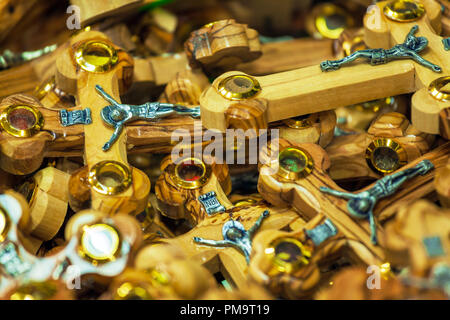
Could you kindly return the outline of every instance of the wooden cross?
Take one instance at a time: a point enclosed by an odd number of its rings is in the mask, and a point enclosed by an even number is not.
[[[323,149],[314,144],[293,144],[285,140],[280,140],[279,147],[281,151],[279,156],[280,160],[264,165],[260,169],[260,174],[258,184],[258,189],[264,199],[275,205],[285,207],[293,206],[307,221],[321,213],[328,217],[347,238],[359,241],[364,246],[374,255],[379,257],[383,260],[384,254],[383,231],[378,228],[380,242],[376,246],[371,240],[368,221],[355,218],[349,215],[346,200],[325,194],[319,189],[324,186],[336,190],[341,190],[326,173],[330,165],[329,158]],[[450,144],[448,143],[413,161],[398,171],[411,168],[423,160],[430,160],[433,164],[435,169],[422,176],[417,176],[401,187],[394,195],[380,200],[374,208],[374,215],[378,221],[383,221],[391,216],[408,201],[422,197],[434,191],[432,181],[436,171],[446,165],[449,156]],[[293,157],[301,158],[298,170],[290,165]],[[374,186],[370,185],[362,190],[368,190]]]
[[[147,176],[139,170],[130,167],[127,162],[126,133],[122,132],[117,141],[106,153],[102,149],[102,145],[111,137],[112,129],[106,126],[101,117],[101,109],[110,104],[95,91],[95,85],[101,85],[115,100],[120,102],[120,92],[124,92],[130,86],[133,73],[133,62],[131,57],[114,45],[102,33],[90,31],[81,33],[71,39],[68,47],[64,53],[58,57],[56,63],[58,71],[56,77],[58,87],[71,94],[76,95],[78,103],[82,108],[91,108],[92,124],[83,126],[85,142],[84,147],[84,155],[89,173],[83,180],[88,182],[91,192],[91,208],[115,215],[118,211],[137,214],[146,208],[150,189],[150,182]],[[73,183],[80,185],[79,181]]]
[[[344,232],[336,228],[332,222],[324,214],[319,214],[311,220],[297,227],[292,231],[267,230],[258,234],[254,241],[254,255],[249,268],[250,275],[260,284],[270,289],[272,293],[291,299],[297,299],[309,296],[323,280],[323,275],[320,270],[319,264],[330,263],[337,257],[346,256],[353,264],[380,265],[383,261],[383,257],[376,255],[364,246],[358,239],[346,236]],[[320,228],[327,228],[329,233],[323,239],[317,239],[312,235],[314,230]]]
[[[371,125],[366,134],[365,133],[335,137],[326,150],[330,158],[331,164],[329,171],[330,177],[334,180],[339,180],[369,178],[373,178],[377,179],[386,174],[393,172],[403,165],[412,161],[429,151],[434,140],[434,136],[422,133],[411,126],[409,122],[403,114],[397,113],[387,113],[378,117]],[[392,154],[382,154],[383,150]]]
[[[209,216],[213,216],[217,214],[233,207],[232,203],[228,200],[227,196],[231,191],[231,182],[227,164],[218,164],[214,158],[205,157],[201,159],[194,156],[190,157],[180,158],[175,164],[169,156],[161,162],[161,169],[162,173],[155,185],[155,193],[158,200],[158,207],[165,215],[173,219],[187,219],[193,227]],[[218,200],[218,205],[222,206],[220,210],[213,212],[209,212],[205,206],[198,198],[210,192],[214,192],[214,198]]]
[[[421,56],[442,68],[441,74],[435,72],[410,60],[394,61],[388,64],[375,66],[362,63],[344,67],[338,71],[323,73],[318,65],[262,77],[254,77],[238,72],[228,72],[218,77],[209,89],[202,94],[200,101],[202,108],[202,122],[205,127],[223,131],[230,126],[234,118],[242,119],[232,126],[261,128],[267,127],[267,123],[279,120],[353,104],[407,93],[416,92],[412,100],[412,123],[418,130],[432,134],[440,134],[445,137],[450,137],[446,132],[447,121],[444,115],[440,120],[440,113],[445,111],[448,106],[447,102],[437,100],[428,91],[433,81],[450,73],[448,54],[442,44],[442,37],[438,36],[434,30],[439,31],[441,7],[435,1],[422,1],[427,13],[413,22],[396,22],[388,19],[383,13],[383,9],[388,3],[384,1],[377,4],[378,10],[371,11],[365,18],[365,40],[369,47],[387,49],[397,44],[401,44],[414,25],[419,25],[419,35],[427,38],[429,42],[428,48]]]
[[[194,228],[190,231],[182,235],[172,239],[163,239],[160,241],[178,246],[190,258],[199,261],[213,274],[221,272],[225,279],[240,289],[248,284],[248,266],[245,258],[243,254],[234,248],[218,248],[196,244],[192,238],[196,237],[219,240],[223,239],[222,230],[223,225],[229,220],[231,215],[234,220],[237,219],[248,229],[253,226],[264,210],[269,210],[270,214],[264,221],[261,226],[260,231],[270,229],[281,229],[287,226],[295,220],[298,220],[298,215],[295,211],[274,207],[262,202],[253,205],[233,208],[223,213],[208,217],[202,221]]]

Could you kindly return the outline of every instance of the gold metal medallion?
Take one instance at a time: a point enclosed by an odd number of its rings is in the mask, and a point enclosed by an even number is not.
[[[168,169],[169,174],[173,181],[179,186],[186,189],[196,189],[201,187],[206,184],[209,180],[211,176],[212,171],[211,166],[205,164],[202,160],[192,157],[190,158],[186,158],[180,161],[178,164],[169,166]]]
[[[234,75],[224,79],[220,82],[218,86],[218,93],[227,99],[232,100],[240,100],[247,99],[251,98],[255,96],[262,90],[260,85],[258,81],[254,78],[250,76],[246,75]]]
[[[100,73],[109,71],[113,66],[117,64],[118,60],[118,55],[116,49],[106,42],[98,40],[93,40],[85,43],[78,48],[75,52],[75,59],[78,65],[84,70],[90,72]]]
[[[379,138],[372,141],[366,150],[366,155],[365,153],[366,160],[370,168],[376,172],[383,175],[391,173],[395,171],[399,168],[407,163],[406,153],[401,145],[392,139],[384,138]]]
[[[88,177],[89,184],[93,187],[94,190],[102,194],[109,195],[115,195],[125,191],[129,188],[132,183],[132,177],[130,169],[122,163],[115,161],[107,161],[102,161],[96,164],[90,169]]]
[[[311,173],[314,167],[314,163],[312,158],[305,150],[289,147],[280,152],[279,157],[278,156],[279,162],[278,175],[282,177],[287,179],[294,180],[304,177]]]
[[[44,119],[40,111],[33,106],[25,105],[12,105],[3,110],[0,115],[0,126],[8,133],[13,136],[18,137],[25,138],[33,136],[41,130],[44,124]]]

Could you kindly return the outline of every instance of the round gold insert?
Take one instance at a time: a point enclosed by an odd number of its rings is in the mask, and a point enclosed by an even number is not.
[[[450,76],[445,76],[447,77],[441,77],[437,79],[432,82],[431,83],[428,88],[429,93],[436,99],[440,101],[446,102],[450,102],[450,88],[446,90],[442,88],[448,87],[450,83]]]
[[[97,40],[93,40],[85,43],[78,48],[75,53],[75,59],[78,65],[84,70],[89,72],[93,72],[100,73],[109,71],[118,61],[118,55],[116,49],[109,44],[105,42]]]
[[[17,137],[25,138],[30,137],[39,132],[42,128],[44,124],[44,119],[42,115],[39,110],[32,106],[26,105],[12,105],[3,110],[0,115],[0,126],[7,132],[11,135]]]
[[[168,169],[169,174],[174,182],[179,186],[186,189],[196,189],[201,187],[207,183],[211,175],[212,171],[211,167],[207,165],[199,159],[191,157],[192,158],[186,158],[180,161],[178,164],[169,166]]]
[[[306,176],[311,173],[314,167],[314,163],[312,157],[305,151],[300,149],[289,147],[280,152],[279,157],[278,156],[279,162],[278,175],[284,178],[292,180],[302,178]]]
[[[129,188],[132,182],[132,178],[130,170],[128,167],[121,163],[116,161],[101,161],[92,167],[89,172],[88,180],[93,189],[102,194],[109,195],[115,195],[125,191]]]
[[[275,268],[278,272],[285,273],[290,273],[294,272],[300,268],[300,267],[308,264],[311,256],[311,252],[298,240],[294,238],[284,237],[275,240],[265,251],[265,252],[270,258]]]
[[[384,13],[389,19],[400,22],[408,22],[417,20],[421,18],[425,13],[425,9],[423,5],[419,2],[414,0],[395,0],[389,2],[384,8]]]
[[[366,160],[370,168],[376,172],[383,175],[391,173],[407,163],[406,154],[404,150],[400,144],[395,141],[391,139],[383,138],[372,141],[366,150]]]
[[[8,216],[5,210],[1,207],[0,208],[0,243],[4,241],[5,241],[6,238],[9,230],[10,225],[10,221]]]
[[[58,290],[55,284],[49,281],[45,281],[43,282],[31,282],[23,285],[16,289],[16,291],[10,296],[10,300],[47,300],[53,298],[57,294]]]
[[[232,100],[239,100],[248,99],[253,97],[257,95],[261,90],[259,82],[254,78],[250,76],[246,75],[234,75],[224,79],[219,83],[218,90],[219,94],[227,99]]]
[[[79,255],[88,260],[95,265],[115,260],[119,252],[120,242],[120,237],[118,231],[108,224],[98,223],[100,224],[87,225],[83,226],[80,240]]]

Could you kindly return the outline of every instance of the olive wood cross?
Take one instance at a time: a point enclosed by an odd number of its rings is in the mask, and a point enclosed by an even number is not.
[[[388,49],[403,42],[414,25],[418,25],[418,35],[428,39],[428,47],[420,56],[441,68],[442,72],[438,73],[412,60],[399,60],[386,64],[374,66],[364,63],[357,63],[333,72],[322,72],[319,65],[255,78],[239,72],[229,72],[217,77],[211,87],[204,91],[200,99],[202,122],[205,127],[224,131],[233,121],[233,126],[243,127],[265,128],[269,122],[336,108],[342,106],[408,93],[414,93],[412,100],[412,124],[419,130],[426,133],[439,134],[450,139],[448,114],[446,115],[448,104],[442,96],[445,92],[442,86],[449,81],[442,78],[450,74],[450,66],[447,52],[442,44],[442,37],[438,36],[440,29],[441,6],[437,2],[429,0],[421,0],[427,13],[413,22],[395,22],[385,16],[383,10],[388,1],[379,2],[365,17],[365,41],[369,47]],[[432,82],[440,78],[437,84]]]

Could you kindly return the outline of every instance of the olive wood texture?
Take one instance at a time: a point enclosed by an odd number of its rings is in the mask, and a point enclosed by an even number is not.
[[[254,255],[249,268],[249,272],[252,278],[256,280],[259,284],[263,285],[270,289],[272,293],[290,299],[297,299],[311,296],[317,287],[322,282],[323,273],[321,270],[325,264],[332,264],[333,261],[346,255],[352,264],[367,265],[379,264],[383,262],[383,257],[378,255],[365,246],[356,234],[351,234],[344,232],[338,228],[337,234],[327,239],[319,245],[315,245],[304,230],[310,230],[325,222],[327,216],[319,214],[297,230],[292,232],[273,230],[263,231],[256,235],[253,246],[254,248]],[[274,260],[275,256],[273,250],[281,249],[272,246],[273,243],[284,238],[295,239],[301,243],[308,254],[301,253],[296,256],[279,258],[291,261],[293,264],[298,263],[297,267],[293,267],[291,271],[283,270],[277,270]],[[306,259],[303,263],[299,259]]]
[[[432,146],[434,140],[434,136],[422,133],[413,127],[409,122],[405,116],[399,113],[387,113],[379,116],[372,123],[367,133],[345,136],[336,137],[326,149],[330,159],[331,163],[328,173],[333,180],[369,178],[379,179],[383,175],[371,169],[366,160],[366,151],[372,141],[379,139],[391,139],[399,144],[404,149],[398,152],[404,153],[404,160],[408,163],[428,152]]]
[[[141,6],[145,3],[145,0],[102,0],[98,1],[80,0],[71,0],[71,4],[78,6],[80,9],[81,19],[80,23],[84,26],[91,24],[110,17],[117,17],[137,10]]]
[[[428,201],[424,200],[420,200],[401,208],[395,218],[395,219],[386,223],[385,230],[386,255],[391,264],[402,267],[410,266],[410,273],[415,276],[422,277],[428,277],[429,273],[433,267],[440,263],[450,264],[450,210],[440,208]],[[428,238],[434,238],[433,244],[429,247],[434,247],[432,251],[428,251],[424,241]]]
[[[234,248],[216,248],[197,244],[193,241],[193,237],[201,237],[207,239],[219,240],[223,239],[222,230],[223,224],[230,220],[230,214],[234,220],[239,219],[246,229],[252,227],[263,211],[268,209],[270,212],[269,216],[263,222],[258,232],[270,229],[282,229],[287,226],[294,220],[298,219],[298,215],[295,211],[273,207],[263,201],[252,205],[233,208],[223,213],[208,217],[202,221],[192,230],[182,235],[172,239],[163,239],[162,241],[179,247],[189,258],[199,261],[213,274],[220,272],[229,283],[239,289],[248,285],[248,267],[244,255],[239,251]]]
[[[247,25],[236,23],[235,19],[227,19],[213,22],[191,33],[190,37],[185,43],[185,50],[191,67],[208,69],[217,68],[224,68],[237,65],[237,64],[254,60],[258,58],[262,55],[258,31],[248,28]]]
[[[109,140],[113,130],[105,125],[101,118],[101,109],[109,104],[95,90],[95,86],[99,85],[115,99],[120,102],[120,92],[125,92],[131,84],[133,71],[133,59],[119,48],[113,45],[106,36],[98,32],[91,31],[81,33],[71,39],[69,48],[61,54],[56,61],[57,67],[56,81],[59,88],[71,94],[76,95],[78,104],[82,106],[90,106],[92,117],[92,124],[83,126],[85,139],[84,150],[84,156],[89,170],[96,164],[105,160],[116,161],[130,168],[127,161],[126,132],[122,132],[117,140],[106,153],[102,149],[103,144]],[[107,213],[115,214],[119,212],[136,214],[142,212],[146,207],[150,190],[150,181],[144,173],[137,169],[131,167],[132,186],[118,195],[104,195],[92,189],[91,198],[91,205],[93,209],[97,209]],[[89,40],[98,40],[108,44],[117,50],[118,58],[118,63],[105,73],[97,73],[85,71],[76,64],[74,57],[74,51]]]
[[[204,185],[191,189],[183,187],[175,178],[176,164],[172,160],[170,155],[162,161],[160,166],[162,173],[158,179],[155,186],[155,192],[158,202],[158,207],[162,214],[173,219],[187,219],[193,227],[209,216],[205,208],[199,200],[198,197],[214,190],[217,200],[227,209],[233,207],[232,203],[228,200],[227,196],[231,191],[231,181],[227,164],[217,164],[214,158],[204,158],[202,160],[207,170],[210,170],[210,176]],[[178,163],[183,163],[183,158],[180,158]]]
[[[285,140],[280,140],[279,150],[283,150],[288,147],[292,147],[307,151],[314,162],[311,173],[302,178],[291,180],[279,176],[276,170],[278,166],[278,160],[261,166],[258,184],[258,190],[265,200],[277,206],[295,208],[304,219],[308,221],[321,212],[328,217],[346,237],[357,237],[371,252],[383,258],[383,231],[379,225],[380,222],[384,221],[390,217],[407,202],[426,196],[434,192],[433,180],[436,170],[446,165],[449,157],[450,143],[441,146],[416,159],[396,172],[412,167],[421,161],[427,159],[431,161],[435,168],[425,175],[416,177],[410,180],[399,189],[394,195],[380,200],[374,208],[374,215],[378,221],[377,233],[379,233],[381,241],[377,246],[371,242],[368,220],[357,219],[350,216],[347,209],[346,200],[325,194],[318,189],[323,186],[336,190],[342,191],[326,172],[330,165],[330,161],[325,151],[320,146],[313,144],[293,144]],[[360,191],[369,190],[373,184],[366,187]]]
[[[218,93],[218,85],[226,78],[233,75],[242,75],[242,72],[228,72],[216,78],[211,87],[202,94],[200,101],[202,109],[202,123],[207,128],[213,128],[223,131],[229,127],[227,116],[228,110],[237,105],[242,109],[253,100],[264,106],[257,115],[260,118],[266,118],[269,123],[275,121],[311,113],[333,109],[339,107],[406,93],[416,92],[412,99],[412,123],[418,130],[432,134],[443,134],[439,124],[439,112],[447,107],[446,103],[435,100],[427,91],[430,82],[450,72],[447,55],[442,45],[442,37],[437,35],[432,26],[439,27],[440,15],[440,7],[434,2],[426,1],[427,14],[421,20],[401,24],[389,21],[383,16],[377,17],[381,22],[382,28],[374,30],[369,29],[373,24],[366,23],[365,41],[369,47],[387,49],[396,44],[402,43],[414,24],[419,24],[419,35],[424,36],[429,40],[429,47],[422,57],[442,67],[442,74],[438,74],[412,61],[406,60],[396,61],[375,67],[365,63],[358,63],[333,72],[322,72],[319,65],[255,78],[261,86],[261,91],[251,99],[236,98],[236,100],[229,100]],[[375,14],[382,14],[385,1],[377,4],[382,10],[374,10],[365,17],[366,22]]]

